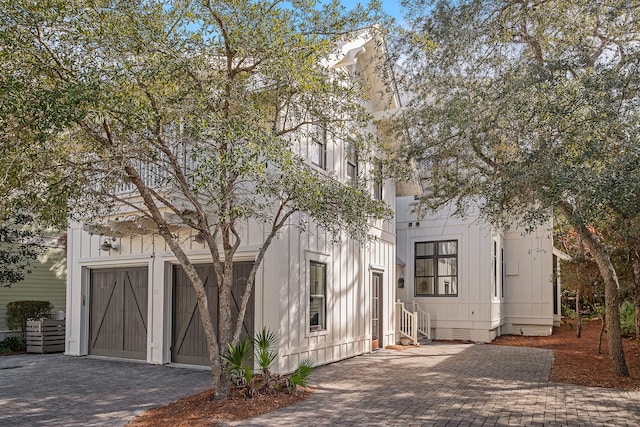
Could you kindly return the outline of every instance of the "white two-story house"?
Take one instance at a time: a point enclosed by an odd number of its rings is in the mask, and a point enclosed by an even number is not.
[[[335,244],[328,234],[310,222],[303,233],[292,224],[281,230],[269,248],[256,276],[254,290],[245,319],[245,335],[251,336],[264,327],[279,333],[277,369],[281,373],[293,370],[302,359],[310,358],[320,365],[358,355],[396,342],[394,313],[396,244],[394,221],[376,221],[370,225],[371,240],[362,246],[347,238]],[[208,365],[209,361],[194,291],[186,275],[161,236],[151,231],[145,232],[143,224],[137,223],[136,232],[127,232],[127,223],[107,217],[101,227],[87,227],[80,223],[72,224],[68,233],[68,255],[66,355],[91,355],[143,360],[155,364],[175,363]],[[366,108],[375,118],[398,107],[395,95],[391,90],[380,90],[384,83],[375,77],[376,42],[364,36],[342,46],[342,53],[327,65],[341,72],[359,73],[369,84],[370,96]],[[351,147],[329,140],[312,143],[301,138],[293,147],[319,173],[331,174],[347,184],[359,174],[371,174],[377,164],[362,162]],[[174,233],[185,243],[187,255],[195,263],[208,291],[213,320],[216,308],[215,277],[208,248],[192,231],[177,224]],[[234,279],[240,287],[265,237],[265,231],[258,221],[248,221],[240,231],[243,243],[234,257]],[[395,205],[395,185],[392,181],[372,179],[369,184],[372,196],[385,201],[392,210]],[[238,293],[231,309],[237,313]],[[291,219],[293,224],[304,218]]]

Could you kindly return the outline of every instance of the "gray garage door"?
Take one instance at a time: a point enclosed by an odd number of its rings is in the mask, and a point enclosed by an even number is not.
[[[105,356],[138,359],[146,359],[147,338],[147,294],[148,271],[146,267],[135,268],[96,270],[92,270],[90,276],[90,291],[89,354]]]
[[[173,332],[171,352],[173,362],[186,364],[209,365],[209,360],[205,337],[199,312],[194,289],[182,267],[175,265],[173,273]],[[213,265],[198,265],[196,269],[204,283],[209,303],[209,310],[216,332],[218,321],[217,311],[218,303],[218,288]],[[234,285],[232,291],[232,320],[235,325],[242,297],[252,262],[239,262],[234,264]],[[252,293],[243,324],[243,336],[253,337],[254,313],[254,297]]]

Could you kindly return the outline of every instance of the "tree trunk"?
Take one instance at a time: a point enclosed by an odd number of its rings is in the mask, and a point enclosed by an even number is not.
[[[222,279],[219,283],[218,292],[219,303],[218,310],[218,340],[221,352],[226,351],[231,341],[232,324],[231,311],[231,306],[233,279],[233,268],[232,257],[227,257],[224,263],[225,266]],[[215,390],[215,399],[224,399],[229,395],[230,389],[230,379],[226,371],[223,367],[220,379],[219,385]],[[240,318],[237,321],[242,322]]]
[[[608,330],[607,336],[609,353],[613,366],[615,374],[619,376],[630,376],[624,355],[621,329],[620,322],[620,301],[619,284],[615,270],[608,253],[597,237],[590,232],[583,224],[575,224],[575,218],[573,222],[578,232],[582,237],[587,248],[596,262],[605,284],[605,319]]]
[[[598,344],[598,354],[601,354],[602,343],[602,339],[605,331],[606,325],[605,317],[604,316],[601,320],[601,328],[599,333]]]
[[[191,282],[194,288],[200,317],[205,335],[207,347],[209,355],[209,360],[214,389],[218,390],[223,383],[222,373],[223,373],[219,357],[219,348],[217,342],[216,336],[208,306],[208,300],[203,283],[196,270],[182,250],[178,246],[178,250],[173,251]],[[171,243],[167,242],[172,249]]]
[[[576,316],[576,337],[579,338],[581,337],[581,313],[580,298],[581,294],[579,288],[576,292],[576,300],[575,304]]]
[[[169,226],[153,197],[149,188],[145,183],[136,169],[128,161],[124,167],[126,173],[138,190],[143,200],[144,205],[147,207],[151,216],[158,227],[158,231],[170,248],[185,271],[191,282],[194,288],[198,304],[199,312],[205,334],[208,349],[211,372],[213,383],[213,387],[217,390],[221,381],[221,377],[223,373],[219,358],[219,349],[216,335],[208,308],[208,301],[203,283],[197,272],[187,256],[181,247],[177,239],[170,230]],[[112,142],[111,133],[108,124],[105,119],[104,126],[110,142]]]

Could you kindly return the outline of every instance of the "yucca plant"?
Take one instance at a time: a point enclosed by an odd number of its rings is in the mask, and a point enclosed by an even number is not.
[[[263,328],[256,336],[254,340],[255,352],[256,360],[264,377],[267,378],[271,376],[270,369],[277,356],[277,352],[271,350],[277,343],[277,337],[276,333],[265,328]]]
[[[305,387],[308,382],[308,378],[312,370],[314,365],[314,361],[310,358],[306,358],[301,361],[297,368],[289,377],[287,382],[287,386],[290,391],[295,391],[298,386]]]
[[[251,367],[246,362],[251,353],[252,348],[250,339],[246,338],[234,346],[230,344],[228,346],[228,353],[221,356],[226,363],[226,368],[230,375],[232,380],[236,386],[247,386],[251,384],[253,380],[253,372]]]
[[[236,387],[244,392],[245,396],[250,397],[265,393],[271,393],[275,391],[286,389],[290,392],[294,392],[298,386],[306,386],[309,376],[314,364],[313,360],[305,358],[290,376],[272,375],[271,368],[277,356],[277,352],[271,349],[277,345],[277,334],[264,327],[252,341],[246,338],[235,346],[228,345],[228,353],[222,356],[232,380]],[[261,375],[256,376],[250,365],[250,358],[253,354]]]

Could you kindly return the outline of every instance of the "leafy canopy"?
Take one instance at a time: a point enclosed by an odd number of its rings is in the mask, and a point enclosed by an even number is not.
[[[304,159],[306,141],[320,138],[322,128],[334,143],[351,143],[359,147],[364,161],[376,139],[371,132],[371,118],[363,106],[368,94],[358,75],[327,68],[327,58],[334,56],[347,36],[380,18],[378,9],[359,7],[349,12],[337,2],[318,4],[314,0],[278,1],[117,1],[95,0],[31,2],[1,0],[3,15],[0,19],[0,85],[0,137],[6,174],[0,189],[14,205],[30,207],[46,220],[62,222],[69,211],[79,219],[90,220],[133,209],[145,218],[154,219],[147,207],[124,194],[137,194],[136,177],[140,177],[151,190],[150,196],[160,209],[168,209],[181,218],[181,222],[198,230],[209,230],[208,216],[228,232],[235,222],[254,217],[269,223],[279,206],[286,212],[303,211],[336,236],[344,229],[355,238],[364,239],[370,218],[390,217],[390,212],[382,203],[372,200],[364,181],[348,188],[335,176],[315,172]]]
[[[597,221],[613,208],[634,216],[639,210],[640,146],[638,136],[640,92],[640,38],[639,1],[484,1],[468,0],[457,2],[420,2],[413,6],[403,52],[406,61],[408,86],[414,96],[403,119],[409,122],[411,142],[406,155],[423,163],[422,176],[433,186],[435,197],[424,198],[424,206],[437,207],[454,199],[461,214],[474,205],[492,222],[505,224],[518,217],[528,224],[544,220],[551,207],[568,206],[586,223]],[[431,13],[425,13],[425,6],[433,6]]]

